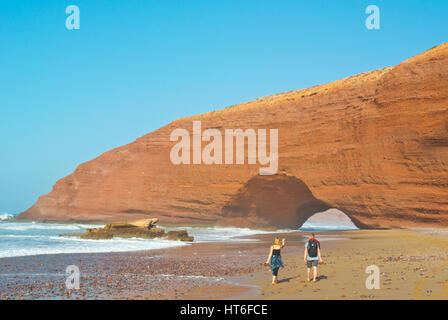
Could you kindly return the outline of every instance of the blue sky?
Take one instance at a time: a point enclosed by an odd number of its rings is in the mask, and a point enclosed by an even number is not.
[[[225,0],[188,1],[112,0],[1,0],[0,5],[0,116],[1,155],[0,162],[0,212],[19,213],[33,204],[40,195],[48,193],[57,180],[69,174],[81,163],[96,157],[108,150],[130,142],[180,117],[210,111],[275,93],[303,88],[336,80],[354,74],[393,65],[447,40],[448,28],[448,0],[375,1]],[[378,5],[381,16],[381,30],[368,30],[365,26],[365,8],[371,4]],[[65,7],[73,4],[80,8],[80,30],[67,30]]]

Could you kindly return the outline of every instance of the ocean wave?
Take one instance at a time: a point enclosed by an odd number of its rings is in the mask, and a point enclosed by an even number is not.
[[[310,223],[308,222],[304,224],[298,229],[301,231],[340,231],[353,230],[357,230],[358,228],[354,225],[345,224],[343,225],[333,225],[322,223]]]
[[[0,221],[12,219],[14,216],[14,215],[7,213],[3,213],[1,214],[0,215]]]
[[[71,224],[55,224],[49,223],[27,222],[12,222],[8,221],[9,223],[0,225],[0,230],[22,231],[35,230],[50,230],[73,231],[80,231],[84,230],[88,228],[93,228],[100,227],[97,225]]]
[[[270,234],[281,233],[294,232],[298,230],[290,229],[285,229],[273,231],[269,231],[252,229],[247,228],[225,227],[182,227],[172,228],[166,227],[167,231],[172,230],[176,230],[185,229],[191,235],[195,238],[194,242],[211,242],[234,241],[243,242],[258,241],[254,239],[244,239],[240,237],[256,235],[261,234]]]
[[[48,237],[49,236],[41,235],[24,235],[6,234],[0,234],[0,239],[5,238],[5,239],[12,238],[19,240],[22,239],[47,239]]]
[[[183,280],[186,279],[198,279],[202,280],[215,281],[219,282],[221,281],[225,281],[225,278],[221,277],[217,277],[194,275],[185,275],[165,274],[158,274],[156,275],[146,275],[147,278],[159,278],[157,277],[166,278],[174,278]]]
[[[63,237],[51,236],[49,237],[34,239],[25,239],[26,245],[17,242],[11,243],[5,246],[0,245],[0,258],[7,257],[28,256],[32,255],[63,254],[88,253],[98,253],[127,252],[160,249],[188,245],[179,241],[159,240],[137,239],[126,239],[116,238],[108,240],[92,240],[68,237]]]
[[[100,225],[47,223],[35,222],[3,221],[0,225],[0,257],[8,257],[51,254],[94,253],[123,252],[158,249],[188,245],[188,243],[163,239],[121,238],[116,238],[105,240],[99,240],[83,239],[79,237],[59,236],[64,233],[83,233],[87,228],[98,227]],[[188,233],[195,237],[194,243],[201,242],[256,241],[256,239],[245,239],[240,237],[269,233],[292,232],[297,230],[287,230],[267,231],[244,228],[218,227],[180,227],[178,228],[164,228],[167,230],[186,229]]]

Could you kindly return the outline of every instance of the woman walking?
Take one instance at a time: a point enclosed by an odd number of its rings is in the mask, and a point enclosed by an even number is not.
[[[266,262],[266,265],[270,265],[270,267],[272,271],[273,278],[272,280],[272,284],[277,284],[278,282],[278,271],[280,267],[284,268],[284,264],[283,264],[280,252],[281,250],[285,245],[285,239],[280,240],[277,236],[274,240],[273,244],[270,248],[270,252],[268,258]]]

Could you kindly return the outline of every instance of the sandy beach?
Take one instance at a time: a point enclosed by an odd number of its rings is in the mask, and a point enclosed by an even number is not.
[[[260,287],[260,293],[247,298],[266,299],[448,299],[448,264],[447,260],[448,246],[448,237],[446,231],[371,230],[369,231],[350,231],[334,234],[334,236],[344,236],[350,240],[322,241],[322,250],[324,263],[320,265],[319,270],[320,277],[317,283],[306,282],[306,277],[302,254],[289,256],[285,251],[285,259],[286,268],[281,274],[279,284],[274,286],[258,275],[251,283]],[[379,267],[380,273],[380,289],[368,290],[365,285],[365,281],[368,276],[364,271],[368,265],[375,265]]]
[[[306,269],[303,262],[303,246],[308,236],[307,232],[293,232],[278,235],[286,238],[287,244],[282,253],[285,269],[280,269],[278,285],[271,285],[271,271],[264,265],[274,233],[245,237],[241,242],[197,243],[187,246],[156,250],[114,253],[71,254],[45,255],[8,258],[0,258],[0,299],[7,299],[370,299],[448,299],[448,230],[358,230],[349,231],[318,232],[317,237],[321,242],[324,263],[319,266],[319,277],[317,283],[306,282]],[[78,265],[81,275],[80,290],[68,291],[65,287],[65,270],[68,265]],[[368,265],[377,265],[380,270],[380,289],[368,290],[364,284],[368,275],[364,272]]]

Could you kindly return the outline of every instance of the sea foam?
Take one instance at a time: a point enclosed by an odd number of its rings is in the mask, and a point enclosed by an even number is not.
[[[173,241],[162,239],[142,239],[134,238],[128,239],[116,238],[109,240],[97,240],[81,239],[78,237],[61,237],[60,234],[65,233],[83,233],[87,228],[102,227],[103,225],[49,223],[33,222],[23,222],[6,220],[11,215],[5,216],[6,219],[0,221],[0,257],[9,257],[50,254],[121,252],[160,249],[165,248],[188,245],[188,243],[177,241]],[[188,233],[195,237],[195,242],[251,241],[257,241],[253,239],[240,239],[239,237],[271,232],[242,228],[198,227],[182,227],[177,229],[187,229]],[[165,228],[168,230],[174,230],[174,228]],[[291,230],[276,231],[276,232],[291,231]]]
[[[7,220],[8,220],[14,217],[14,215],[7,213],[4,213],[0,214],[0,221]]]

